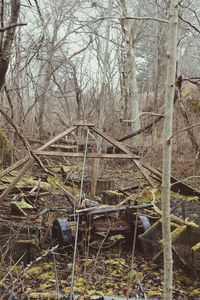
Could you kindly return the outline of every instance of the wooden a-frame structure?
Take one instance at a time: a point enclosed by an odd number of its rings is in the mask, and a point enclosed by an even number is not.
[[[108,135],[104,132],[98,129],[92,124],[78,123],[67,129],[37,149],[32,151],[26,156],[11,166],[4,170],[1,175],[1,178],[17,168],[24,164],[21,170],[0,196],[0,201],[4,200],[9,194],[19,181],[31,167],[37,157],[44,156],[49,156],[53,157],[57,156],[64,157],[76,157],[83,158],[85,153],[75,152],[53,151],[47,151],[46,149],[63,138],[75,131],[76,129],[81,128],[89,129],[91,132],[95,133],[100,136],[105,140],[121,151],[123,153],[87,153],[86,156],[87,158],[116,159],[131,159],[147,180],[152,187],[157,187],[157,185],[153,179],[152,181],[152,177],[161,183],[162,176],[162,172],[141,161],[139,156],[135,155],[125,147],[122,143],[117,141]],[[173,187],[174,190],[179,191],[184,190],[185,193],[200,196],[200,192],[193,189],[175,178],[171,176],[171,182],[174,184]]]

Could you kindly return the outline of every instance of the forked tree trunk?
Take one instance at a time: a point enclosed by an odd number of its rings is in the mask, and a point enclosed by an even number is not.
[[[162,228],[163,240],[164,262],[164,289],[163,300],[172,300],[172,290],[173,270],[172,247],[170,225],[170,190],[171,184],[170,180],[171,170],[171,153],[172,147],[170,138],[172,134],[173,112],[173,104],[175,88],[176,67],[177,51],[177,42],[178,20],[178,0],[171,0],[170,7],[170,18],[168,40],[167,68],[166,88],[165,95],[165,107],[164,128],[163,133],[164,137],[163,142],[163,166],[162,189]]]

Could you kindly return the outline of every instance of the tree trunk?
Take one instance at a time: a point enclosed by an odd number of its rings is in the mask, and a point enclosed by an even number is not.
[[[54,32],[53,36],[52,41],[47,42],[46,51],[46,58],[44,55],[44,62],[42,59],[40,67],[39,74],[40,75],[38,81],[37,98],[35,122],[36,120],[36,130],[38,133],[38,137],[42,139],[45,132],[44,123],[44,119],[46,106],[48,101],[48,90],[50,86],[51,82],[52,74],[52,66],[53,62],[52,62],[55,51],[54,47],[55,45],[56,35]]]
[[[171,170],[171,151],[172,147],[170,138],[172,134],[173,112],[173,106],[175,87],[176,68],[177,50],[177,42],[178,20],[178,0],[171,0],[170,9],[170,19],[169,28],[168,43],[167,66],[166,91],[165,92],[165,107],[164,128],[163,133],[164,137],[163,144],[163,165],[162,188],[162,228],[163,240],[164,262],[164,289],[163,300],[172,300],[172,287],[173,271],[172,248],[171,238],[170,221],[170,192],[171,184],[170,180]]]
[[[105,52],[103,66],[102,83],[101,90],[100,103],[98,117],[98,126],[100,130],[104,131],[105,122],[106,118],[107,107],[106,86],[106,77],[108,68],[109,50],[110,29],[110,25],[111,21],[108,17],[106,31],[106,39]],[[96,158],[94,161],[93,173],[92,175],[91,190],[91,194],[94,196],[96,194],[96,190],[97,180],[100,173],[100,159]],[[97,152],[100,153],[102,149],[102,138],[99,134],[97,137]],[[112,9],[112,0],[109,0],[108,7],[108,13],[110,16],[110,13]]]
[[[15,33],[17,27],[13,27],[11,28],[5,32],[1,32],[0,35],[1,35],[0,40],[0,91],[5,83],[5,79],[10,60],[11,56],[11,51]],[[9,23],[9,25],[14,24],[16,24],[18,20],[20,9],[21,0],[12,0],[11,2],[10,0],[11,10],[11,15]],[[3,17],[4,19],[4,17],[1,13],[1,25],[4,24]],[[1,8],[1,12],[3,12],[2,7]]]
[[[125,19],[121,19],[120,21],[123,34],[123,44],[122,42],[123,47],[122,60],[123,65],[122,70],[122,89],[121,112],[121,119],[123,120],[131,119],[129,118],[136,120],[130,124],[133,131],[139,130],[141,125],[139,117],[139,105],[137,79],[136,73],[135,54],[135,48],[137,33],[136,25],[134,21]],[[128,17],[127,5],[125,0],[120,0],[120,4],[122,9],[123,17]],[[128,128],[126,122],[122,127],[123,134],[127,134]]]

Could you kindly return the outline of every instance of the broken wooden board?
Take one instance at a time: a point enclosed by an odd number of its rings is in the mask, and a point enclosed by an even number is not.
[[[171,176],[171,190],[187,196],[196,196],[200,197],[200,191],[199,191],[184,183],[184,182],[177,178],[172,175]],[[151,173],[156,176],[152,178],[158,180],[161,184],[162,180],[162,172],[159,170],[152,167],[146,163],[140,161],[141,165],[150,172],[150,175],[148,176],[151,176]]]
[[[181,261],[183,265],[191,269],[195,269],[200,271],[200,261],[197,263],[197,257],[200,258],[200,253],[196,252],[196,258],[193,252],[196,246],[198,251],[198,246],[200,242],[200,228],[196,224],[192,222],[188,222],[175,217],[172,214],[171,229],[172,248],[174,252],[175,252],[179,259],[177,263]],[[138,237],[141,241],[142,247],[145,254],[150,257],[155,261],[162,257],[163,253],[162,236],[162,223],[161,219],[154,224],[146,231]],[[176,260],[174,257],[175,262],[176,264]]]

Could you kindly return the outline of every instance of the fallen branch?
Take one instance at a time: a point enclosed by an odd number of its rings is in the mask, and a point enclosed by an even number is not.
[[[118,142],[121,142],[131,138],[138,135],[143,132],[153,127],[154,123],[155,124],[163,118],[163,115],[158,115],[160,116],[157,116],[154,120],[143,127],[137,130],[136,131],[129,134],[121,138],[117,139]]]

